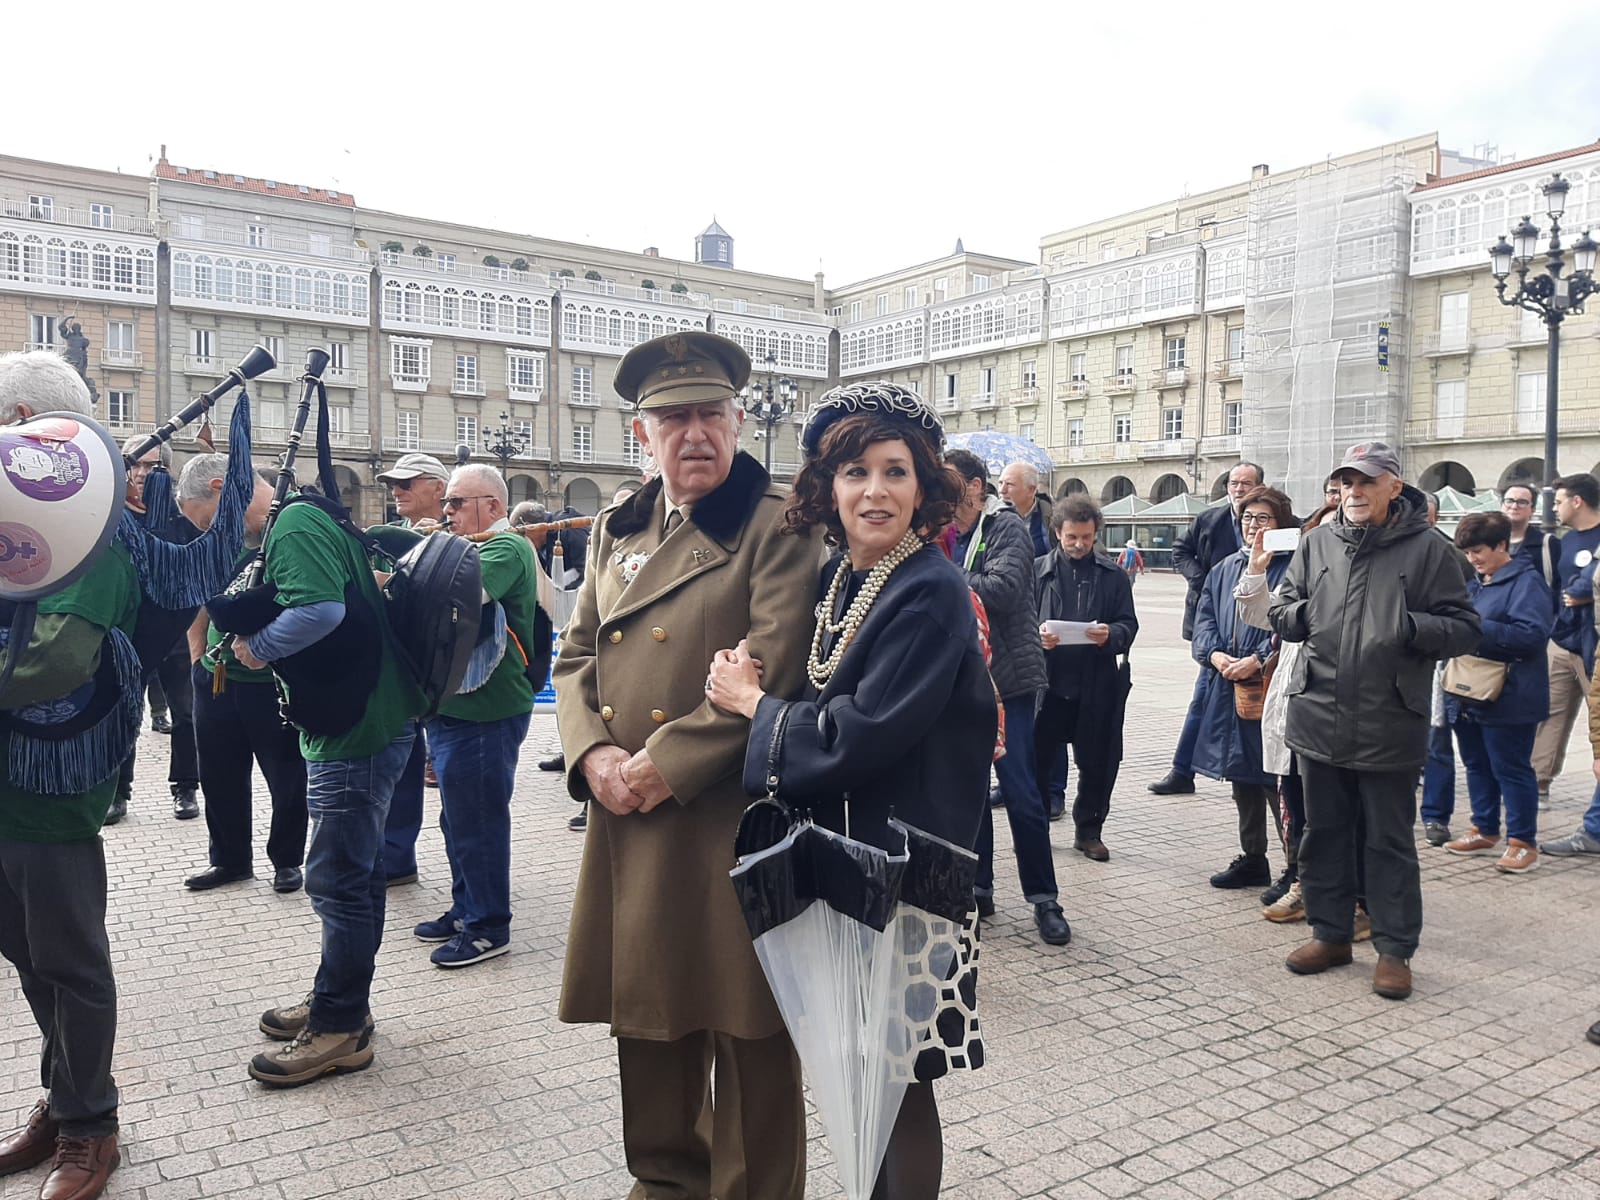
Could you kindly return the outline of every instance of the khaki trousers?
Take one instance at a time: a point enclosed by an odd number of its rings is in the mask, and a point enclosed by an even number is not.
[[[786,1033],[762,1040],[748,1040],[703,1030],[671,1042],[617,1038],[626,1162],[635,1181],[627,1200],[803,1200],[806,1135],[799,1060]]]
[[[1532,760],[1540,792],[1547,792],[1552,780],[1562,772],[1567,747],[1580,707],[1586,706],[1590,682],[1582,656],[1550,642],[1548,648],[1550,715],[1538,728]]]

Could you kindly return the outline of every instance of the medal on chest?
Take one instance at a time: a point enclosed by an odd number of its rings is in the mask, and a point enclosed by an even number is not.
[[[619,579],[624,587],[631,583],[651,557],[650,553],[641,551],[627,552],[619,550],[613,553],[613,563]]]

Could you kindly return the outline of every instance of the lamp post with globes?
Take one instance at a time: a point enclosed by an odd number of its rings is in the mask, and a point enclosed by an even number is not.
[[[789,377],[775,378],[777,357],[770,353],[765,356],[766,383],[753,382],[740,394],[746,413],[758,421],[762,427],[755,436],[764,439],[764,454],[765,468],[770,476],[772,468],[772,454],[775,428],[791,414],[796,396],[796,385]]]
[[[503,478],[507,478],[507,466],[511,458],[527,453],[531,445],[530,437],[526,432],[513,425],[511,415],[507,412],[502,412],[499,425],[485,431],[483,448],[498,459]]]
[[[1599,246],[1586,231],[1570,248],[1572,273],[1564,277],[1567,264],[1560,238],[1560,222],[1570,184],[1557,172],[1542,187],[1551,224],[1548,245],[1541,250],[1539,243],[1541,232],[1527,215],[1510,233],[1510,243],[1504,235],[1489,249],[1499,302],[1537,314],[1548,330],[1544,456],[1544,479],[1541,523],[1547,535],[1554,534],[1558,526],[1554,504],[1558,431],[1558,389],[1560,326],[1566,316],[1583,313],[1585,299],[1598,289],[1593,276]],[[1533,273],[1534,259],[1542,254],[1545,260],[1543,271]],[[1507,295],[1508,276],[1516,275],[1516,290]]]

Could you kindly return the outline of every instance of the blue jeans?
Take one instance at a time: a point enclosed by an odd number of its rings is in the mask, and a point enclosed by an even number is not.
[[[1456,736],[1467,777],[1467,784],[1474,826],[1487,837],[1497,837],[1500,831],[1500,807],[1504,800],[1506,836],[1535,845],[1536,841],[1538,786],[1531,760],[1538,724],[1486,725],[1463,719],[1456,724]]]
[[[1057,899],[1057,889],[1045,802],[1036,781],[1033,755],[1035,714],[1032,695],[1004,699],[1007,753],[997,761],[995,768],[1009,821],[1022,891],[1028,903],[1036,904]],[[993,809],[986,806],[980,824],[977,848],[979,861],[975,893],[989,897],[994,891],[994,846]]]
[[[383,858],[383,832],[393,790],[410,754],[415,737],[415,722],[407,722],[399,736],[370,758],[307,763],[308,780],[307,803],[312,826],[305,875],[306,890],[322,923],[321,959],[314,984],[310,1016],[310,1026],[318,1031],[345,1032],[361,1029],[367,1012],[376,954],[382,940],[387,882]]]
[[[510,925],[510,804],[519,750],[530,723],[530,714],[525,713],[483,723],[442,716],[426,721],[427,738],[440,787],[441,805],[440,825],[452,873],[452,904],[449,917],[460,921],[468,939],[486,938],[498,946],[508,941]]]
[[[1423,822],[1448,825],[1453,815],[1455,802],[1455,752],[1451,739],[1452,725],[1430,726],[1427,753],[1423,776],[1421,815]]]
[[[1201,701],[1208,668],[1202,667],[1198,676],[1173,758],[1172,767],[1173,773],[1193,777],[1192,762],[1201,727]]]
[[[419,734],[399,780],[395,787],[388,817],[385,824],[384,857],[387,876],[393,878],[414,874],[416,870],[416,843],[423,821],[424,774],[427,760],[427,748],[424,738]]]

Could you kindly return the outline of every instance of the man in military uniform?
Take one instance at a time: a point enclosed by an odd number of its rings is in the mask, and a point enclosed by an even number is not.
[[[812,624],[821,546],[807,537],[780,536],[784,495],[752,457],[736,450],[741,413],[733,400],[751,370],[745,351],[727,339],[695,331],[652,340],[631,350],[618,369],[615,390],[638,408],[632,429],[660,468],[660,476],[601,515],[591,547],[589,569],[554,670],[560,730],[574,798],[594,801],[568,942],[560,1017],[570,1023],[606,1022],[617,1040],[625,1149],[635,1199],[716,1197],[720,1200],[801,1200],[805,1137],[799,1065],[755,955],[729,877],[737,822],[747,802],[739,782],[749,721],[715,709],[703,691],[713,652],[746,637],[770,694],[798,696]]]

